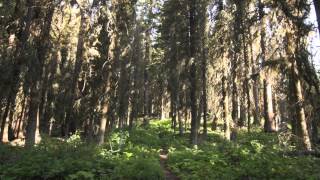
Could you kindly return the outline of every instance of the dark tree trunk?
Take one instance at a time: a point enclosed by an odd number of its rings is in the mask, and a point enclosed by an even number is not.
[[[203,117],[203,136],[206,137],[207,135],[207,113],[208,109],[207,98],[207,58],[206,53],[207,55],[206,39],[206,31],[204,31],[205,33],[202,35],[204,36],[202,42],[203,46],[202,53],[202,68],[201,66],[202,72],[202,99]],[[205,28],[204,26],[203,28]]]
[[[49,40],[52,20],[54,12],[54,4],[50,4],[47,14],[41,29],[41,33],[37,43],[37,56],[34,60],[34,64],[28,69],[31,69],[32,82],[30,88],[30,100],[28,116],[28,121],[26,131],[26,146],[32,146],[39,141],[40,136],[39,131],[40,112],[39,107],[41,100],[41,91],[40,87],[43,70],[47,54],[49,47]]]
[[[179,94],[178,104],[177,111],[178,120],[179,126],[179,135],[182,136],[184,131],[183,124],[183,102],[184,94],[183,92]]]
[[[228,95],[228,88],[227,79],[225,75],[222,80],[222,93],[223,109],[224,126],[225,138],[228,140],[230,140],[231,135],[230,126],[229,114]]]
[[[123,59],[121,59],[121,66],[119,82],[119,95],[120,93],[119,100],[119,112],[118,110],[119,118],[119,128],[123,128],[125,124],[127,111],[128,110],[129,98],[128,93],[129,89],[128,84],[129,84],[128,80],[128,76],[127,67],[126,67],[128,64],[127,60]],[[129,58],[127,57],[122,57],[125,58]]]
[[[24,95],[22,102],[22,106],[20,114],[15,125],[14,129],[14,133],[16,138],[21,138],[19,137],[20,135],[20,128],[22,124],[25,112],[26,106],[26,96]]]
[[[20,77],[21,69],[25,62],[23,61],[25,60],[23,56],[26,52],[26,48],[30,34],[31,26],[34,14],[34,8],[30,8],[34,6],[34,0],[27,0],[26,2],[27,12],[25,16],[21,18],[22,20],[19,26],[22,30],[21,31],[17,31],[16,36],[18,40],[16,49],[13,57],[14,61],[12,67],[13,69],[10,75],[11,79],[10,80],[9,88],[10,90],[8,95],[6,99],[7,103],[4,113],[3,113],[1,126],[2,126],[0,139],[6,131],[4,129],[8,120],[7,118],[9,111],[10,106],[14,106],[17,92],[18,92]],[[17,6],[15,12],[19,11]],[[18,4],[21,1],[17,1]]]
[[[71,134],[75,133],[75,129],[76,119],[72,116],[73,112],[73,108],[76,97],[76,93],[77,83],[82,67],[83,61],[84,46],[86,33],[87,19],[85,13],[86,13],[82,8],[80,11],[81,17],[80,26],[80,30],[78,36],[78,41],[76,54],[76,58],[73,72],[72,77],[69,95],[68,98],[65,121],[64,124],[65,132],[65,136],[68,136],[70,132]]]
[[[235,4],[237,7],[237,9],[235,13],[235,21],[233,27],[234,25],[235,30],[233,33],[234,53],[233,51],[231,64],[232,88],[232,115],[233,123],[235,127],[239,124],[241,119],[240,118],[241,114],[240,109],[240,94],[239,89],[240,91],[240,84],[238,88],[238,70],[240,62],[239,59],[241,52],[241,41],[240,37],[241,33],[240,28],[242,20],[242,15],[241,11],[242,7],[240,7],[241,3],[241,2],[236,1]]]
[[[189,17],[190,29],[190,35],[189,39],[190,47],[190,64],[191,62],[190,71],[190,93],[191,121],[191,137],[190,137],[192,146],[193,145],[197,145],[198,143],[198,130],[197,109],[197,71],[195,59],[196,55],[196,47],[195,49],[196,43],[196,5],[197,5],[195,0],[191,0],[190,3]]]
[[[151,53],[150,34],[149,30],[147,30],[146,35],[146,52],[145,56],[146,56],[144,64],[144,119],[143,117],[144,124],[146,124],[148,123],[148,119],[147,119],[150,114],[149,113],[149,109],[150,103],[149,105],[150,100],[150,96],[151,92],[150,91],[148,66],[151,60]]]
[[[250,72],[250,64],[249,59],[248,44],[246,34],[246,29],[248,29],[249,34],[250,32],[249,28],[247,28],[244,22],[242,23],[243,29],[243,34],[242,32],[243,38],[243,51],[245,66],[245,73],[244,90],[245,92],[244,97],[246,97],[247,107],[246,106],[247,118],[247,124],[248,132],[250,132],[251,124],[251,109],[250,92],[250,76],[249,78]]]
[[[257,67],[257,63],[254,59],[253,48],[253,39],[251,31],[250,33],[250,42],[251,40],[250,47],[251,65],[251,71],[252,75],[251,77],[253,81],[252,90],[254,105],[254,110],[253,114],[254,116],[254,120],[253,124],[256,125],[260,125],[261,122],[260,117],[259,97],[259,74],[256,72],[258,71]]]

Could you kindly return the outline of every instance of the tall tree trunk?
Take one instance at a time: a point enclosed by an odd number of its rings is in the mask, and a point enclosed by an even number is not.
[[[299,125],[301,129],[301,136],[303,140],[303,145],[306,150],[311,150],[312,148],[307,125],[305,114],[304,105],[303,106],[304,99],[302,91],[301,82],[299,78],[300,77],[299,72],[297,66],[296,60],[292,60],[291,69],[292,77],[294,85],[294,95],[293,95],[295,102],[295,106],[297,118]]]
[[[235,5],[237,6],[235,14],[234,13],[235,18],[234,27],[235,31],[233,33],[233,39],[232,39],[234,46],[234,50],[232,54],[231,68],[232,84],[232,117],[235,127],[238,126],[240,119],[240,107],[241,103],[239,102],[240,100],[240,96],[238,84],[238,68],[240,63],[241,45],[241,41],[240,37],[241,33],[240,28],[242,20],[242,12],[241,2],[239,1],[235,1]]]
[[[70,88],[67,105],[65,121],[64,124],[66,136],[70,135],[68,134],[70,133],[74,133],[75,131],[75,127],[76,121],[74,117],[72,117],[73,112],[73,108],[75,101],[76,97],[76,93],[77,83],[82,67],[83,61],[84,47],[86,32],[87,21],[86,14],[85,10],[81,9],[80,10],[81,19],[80,22],[80,30],[78,36],[78,41],[76,53],[76,58],[73,72],[71,82]]]
[[[250,132],[251,124],[251,109],[250,92],[250,76],[249,78],[250,72],[250,64],[249,59],[248,44],[247,40],[246,33],[250,33],[250,28],[247,28],[245,24],[245,22],[242,23],[243,29],[242,37],[243,39],[243,53],[245,65],[245,74],[244,89],[245,93],[244,97],[246,97],[247,107],[247,124],[248,132]],[[248,32],[245,31],[248,29]]]
[[[198,131],[197,110],[197,71],[195,59],[196,55],[196,47],[195,49],[196,43],[196,5],[197,5],[195,0],[191,0],[190,3],[189,17],[190,29],[190,41],[189,39],[190,47],[190,64],[191,62],[190,69],[190,99],[191,105],[190,103],[191,109],[191,137],[190,137],[192,146],[193,145],[197,145],[198,143]]]
[[[23,60],[25,60],[23,55],[27,52],[26,47],[30,36],[31,26],[34,14],[34,8],[32,8],[35,4],[34,0],[27,0],[26,2],[27,12],[25,16],[21,18],[22,20],[19,26],[23,30],[17,32],[16,36],[18,40],[16,49],[14,53],[13,60],[14,58],[13,66],[12,64],[13,69],[10,75],[11,79],[10,80],[9,90],[10,89],[9,93],[6,99],[7,103],[7,105],[3,114],[2,119],[2,124],[1,135],[1,139],[6,130],[4,130],[4,129],[6,125],[6,121],[9,111],[10,106],[14,106],[16,97],[18,90],[20,78],[21,69],[24,63]],[[18,11],[18,5],[15,10]],[[21,1],[17,1],[18,4]]]
[[[42,131],[49,134],[50,125],[52,131],[53,119],[53,115],[52,110],[53,112],[52,103],[54,103],[55,96],[54,98],[54,94],[53,83],[55,79],[56,75],[57,67],[60,55],[59,53],[60,49],[59,45],[56,50],[53,54],[51,61],[48,66],[48,75],[44,81],[42,87],[42,91],[40,108],[42,107],[41,114],[40,112],[41,117],[40,122],[40,127],[42,127]]]
[[[40,37],[37,43],[37,56],[34,60],[34,63],[32,67],[29,67],[29,69],[33,69],[31,74],[32,78],[32,82],[30,88],[30,101],[29,108],[27,125],[26,132],[26,146],[32,146],[40,140],[39,127],[40,115],[40,111],[39,107],[41,100],[41,95],[40,91],[41,91],[40,87],[43,70],[47,54],[49,47],[49,40],[52,20],[54,12],[54,4],[50,4],[44,23],[42,27]]]
[[[119,128],[123,128],[125,124],[126,119],[126,115],[128,108],[129,99],[128,95],[129,91],[128,82],[128,74],[127,67],[128,63],[125,59],[129,57],[123,57],[120,61],[121,66],[119,82],[119,95],[120,93],[118,104],[119,102],[119,109],[118,113],[119,117]]]
[[[201,66],[202,72],[202,96],[203,120],[203,136],[206,137],[207,135],[207,114],[208,109],[207,98],[207,55],[206,57],[207,51],[206,40],[207,32],[208,31],[204,30],[202,44],[203,48],[202,49],[202,68]],[[205,17],[205,21],[207,20]],[[202,27],[205,28],[207,27]]]
[[[264,120],[265,118],[264,128],[265,132],[271,132],[275,131],[274,124],[274,116],[272,98],[272,88],[270,76],[270,71],[268,67],[264,67],[264,99]],[[262,63],[263,65],[266,61],[266,46],[265,42],[266,38],[266,15],[264,9],[264,5],[265,7],[263,0],[259,0],[258,3],[259,9],[260,29],[260,36],[261,58]]]
[[[148,66],[151,60],[152,53],[151,50],[151,37],[150,30],[149,28],[146,32],[146,42],[145,46],[146,50],[145,54],[144,71],[144,124],[145,124],[149,123],[146,121],[148,121],[147,119],[150,114],[149,113],[149,109],[151,104],[150,103],[150,97],[151,93],[150,91]]]
[[[135,68],[133,74],[133,82],[131,98],[131,111],[129,115],[129,128],[132,129],[137,118],[138,112],[138,75],[137,68]],[[137,63],[134,64],[137,66]]]
[[[102,117],[100,121],[98,136],[98,144],[101,145],[104,143],[105,134],[107,129],[107,126],[111,126],[108,124],[111,122],[110,117],[110,111],[111,95],[113,86],[112,80],[114,73],[113,66],[115,66],[115,61],[118,59],[115,59],[117,54],[118,43],[117,38],[118,40],[118,35],[115,29],[112,29],[110,33],[109,31],[107,35],[110,39],[110,43],[107,50],[106,48],[105,50],[107,54],[107,59],[106,60],[110,59],[109,65],[105,68],[105,76],[102,77],[104,78],[106,82],[104,94],[101,106],[102,106]],[[115,23],[115,22],[111,20],[110,19],[108,23]],[[109,12],[112,13],[116,13],[114,12]],[[111,14],[114,15],[116,14]]]
[[[257,68],[257,64],[254,59],[253,48],[253,44],[252,33],[250,31],[250,47],[251,65],[251,73],[252,73],[251,77],[253,80],[252,90],[254,105],[254,113],[253,111],[254,119],[254,125],[260,125],[260,116],[259,99],[259,74],[257,73],[258,69]]]

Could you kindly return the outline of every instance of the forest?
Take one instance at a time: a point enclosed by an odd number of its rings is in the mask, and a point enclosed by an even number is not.
[[[165,179],[169,180],[234,179],[244,180],[265,179],[320,179],[320,74],[320,56],[315,55],[313,37],[317,37],[314,41],[320,41],[320,0],[0,0],[0,180],[92,180],[96,179],[125,180],[150,180]],[[315,22],[309,21],[313,13]]]

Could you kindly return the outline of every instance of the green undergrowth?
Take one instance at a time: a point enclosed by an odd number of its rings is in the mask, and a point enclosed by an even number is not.
[[[228,180],[237,179],[311,179],[320,179],[320,159],[310,156],[289,157],[285,155],[288,150],[293,150],[294,147],[283,147],[279,141],[278,134],[266,134],[262,132],[252,132],[249,134],[245,132],[240,132],[236,141],[234,142],[228,142],[221,138],[218,134],[210,133],[207,141],[196,147],[190,148],[191,147],[177,148],[171,147],[171,152],[169,158],[169,166],[173,172],[177,174],[183,179],[224,179]]]
[[[116,130],[110,133],[105,144],[101,146],[86,143],[81,140],[79,133],[72,136],[67,140],[48,138],[43,138],[42,142],[34,148],[28,149],[21,147],[14,147],[7,145],[0,145],[0,179],[8,180],[13,179],[29,180],[40,179],[50,179],[54,180],[59,179],[75,180],[88,179],[134,179],[141,180],[164,179],[164,175],[159,163],[159,151],[162,145],[157,131],[151,128],[147,127],[145,128],[135,128],[130,133],[125,130]]]
[[[86,143],[82,141],[79,134],[75,134],[67,140],[62,140],[51,138],[43,138],[42,143],[30,149],[19,147],[13,147],[6,145],[0,145],[0,179],[65,179],[69,180],[88,179],[123,179],[150,180],[165,179],[164,174],[159,162],[159,150],[168,148],[169,154],[168,166],[174,174],[183,179],[285,179],[320,179],[320,160],[312,156],[294,157],[287,157],[284,152],[295,149],[290,143],[284,144],[279,142],[278,134],[266,134],[258,131],[254,131],[250,133],[240,132],[235,142],[229,142],[223,139],[220,133],[210,131],[206,140],[200,137],[201,144],[196,147],[189,146],[189,133],[179,137],[171,128],[170,121],[152,120],[148,126],[134,128],[130,131],[124,130],[115,130],[106,137],[107,141],[104,145],[100,146]]]

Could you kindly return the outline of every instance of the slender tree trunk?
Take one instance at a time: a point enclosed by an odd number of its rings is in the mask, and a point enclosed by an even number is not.
[[[129,128],[132,129],[137,118],[138,112],[138,100],[139,102],[138,95],[138,72],[137,68],[135,68],[133,74],[133,83],[131,99],[131,111],[129,117]],[[138,58],[134,61],[135,66],[138,66],[137,62],[136,62]]]
[[[143,97],[144,101],[143,109],[144,113],[143,111],[144,116],[143,119],[143,123],[146,125],[148,122],[148,106],[149,98],[148,100],[149,96],[149,91],[148,76],[147,68],[145,65],[144,76],[144,99]]]
[[[275,131],[274,122],[274,115],[273,106],[272,87],[269,81],[270,81],[268,77],[266,77],[266,78],[264,81],[264,107],[265,121],[264,128],[265,132],[273,132]]]
[[[144,124],[148,124],[147,119],[150,114],[149,115],[150,109],[150,105],[151,107],[150,101],[151,97],[150,96],[151,94],[150,89],[148,66],[151,61],[152,52],[151,51],[151,36],[150,29],[148,29],[146,32],[146,42],[145,46],[146,50],[145,54],[144,71]],[[151,27],[147,27],[149,28]]]
[[[164,88],[163,82],[161,79],[160,88],[160,96],[161,102],[159,103],[161,103],[160,107],[161,105],[160,109],[161,113],[160,111],[160,119],[163,120],[165,119],[165,99],[164,95],[165,97]]]
[[[47,118],[46,120],[44,115],[45,111],[45,107],[48,106],[45,104],[49,103],[47,101],[47,90],[49,85],[48,83],[49,69],[48,69],[50,65],[46,67],[44,71],[45,71],[44,74],[43,81],[40,90],[41,88],[41,93],[40,97],[41,97],[39,105],[40,117],[40,129],[41,133],[48,133],[49,120]]]
[[[183,122],[182,120],[183,116],[182,118],[183,114],[182,116],[183,112],[183,98],[184,94],[182,92],[179,96],[177,112],[178,121],[179,125],[179,135],[182,136],[183,134]]]
[[[25,112],[26,106],[26,95],[24,95],[22,102],[22,106],[20,114],[17,120],[17,122],[14,129],[15,137],[18,138],[19,138],[20,130],[21,125],[23,120],[23,116]]]
[[[260,123],[260,115],[259,100],[259,82],[255,77],[253,85],[253,89],[254,105],[254,109],[255,107],[254,114],[254,124],[256,125],[260,125],[261,121]]]
[[[257,67],[257,63],[254,59],[253,48],[253,39],[251,31],[250,32],[250,48],[251,66],[251,73],[252,73],[251,77],[253,81],[252,87],[252,91],[254,104],[254,110],[253,112],[254,120],[253,124],[256,125],[260,125],[260,116],[259,99],[259,74],[256,72],[258,71]]]
[[[190,41],[189,39],[190,45],[190,64],[191,62],[190,71],[190,87],[191,115],[191,144],[193,145],[197,145],[198,143],[198,134],[197,127],[198,129],[197,110],[197,70],[195,61],[196,53],[196,47],[195,49],[196,43],[196,5],[197,5],[195,0],[191,0],[190,3],[189,21],[190,25]]]
[[[241,94],[242,97],[240,97],[240,116],[238,124],[238,126],[240,129],[244,127],[245,126],[246,114],[246,109],[245,105],[246,93],[245,85],[241,86],[243,87],[243,92]]]
[[[248,29],[249,35],[250,33],[250,29],[246,27],[245,23],[244,22],[242,23],[243,29],[242,37],[243,39],[243,51],[245,66],[245,73],[244,90],[245,92],[244,97],[246,97],[247,107],[247,124],[248,132],[250,132],[251,124],[251,109],[250,92],[250,76],[249,78],[250,72],[250,64],[249,59],[248,44],[245,30]]]
[[[237,129],[236,128],[242,120],[241,118],[243,114],[241,114],[242,103],[239,101],[241,101],[240,84],[238,81],[238,76],[240,76],[240,72],[238,70],[241,66],[240,55],[241,57],[241,46],[242,42],[241,39],[241,35],[243,32],[243,26],[242,28],[243,20],[243,8],[242,1],[234,1],[234,2],[236,6],[237,7],[234,15],[235,21],[233,26],[234,26],[235,31],[233,32],[233,36],[234,50],[232,54],[233,59],[231,62],[232,90],[232,117],[234,125],[235,125],[233,129]]]
[[[52,103],[54,103],[55,96],[54,98],[54,96],[53,83],[56,76],[56,72],[58,63],[59,56],[60,46],[58,46],[56,51],[55,51],[50,63],[49,62],[48,71],[48,77],[44,80],[42,88],[42,93],[41,97],[42,97],[41,101],[40,108],[42,107],[42,110],[40,109],[42,112],[40,113],[41,117],[40,121],[40,128],[42,123],[43,132],[50,134],[49,132],[50,126],[52,131],[53,122],[51,122],[53,119],[53,115],[52,110],[53,112]]]
[[[177,95],[172,95],[171,102],[171,106],[172,122],[172,127],[174,131],[176,130],[177,120],[177,100],[176,96]],[[173,93],[175,94],[175,92]]]
[[[203,37],[203,42],[202,63],[202,95],[203,119],[203,136],[206,137],[207,135],[207,113],[208,109],[207,100],[207,59],[206,55],[207,51],[206,44],[206,37]],[[206,33],[204,33],[204,36],[206,36]]]
[[[246,85],[246,89],[247,105],[247,124],[248,132],[250,132],[251,128],[251,109],[250,94],[250,85],[247,81]]]
[[[301,82],[299,78],[299,72],[297,68],[297,65],[296,60],[293,60],[291,65],[292,77],[294,84],[294,99],[296,103],[295,104],[295,108],[299,125],[301,128],[301,136],[303,140],[303,145],[306,150],[311,150],[312,148],[307,125],[305,114],[304,105],[303,106],[304,98],[303,96]]]
[[[138,91],[137,93],[138,89],[138,85],[137,84],[138,82],[137,77],[138,79],[136,70],[135,68],[134,74],[133,77],[134,75],[133,83],[134,83],[132,92],[131,103],[131,111],[129,115],[129,128],[132,129],[134,125],[135,120],[136,121],[138,113]]]
[[[225,138],[228,140],[230,140],[231,135],[230,124],[229,116],[229,112],[228,107],[229,109],[228,100],[228,88],[227,79],[225,75],[222,80],[222,93],[223,109],[224,125]]]
[[[107,122],[108,105],[105,103],[101,106],[103,106],[102,113],[102,119],[100,121],[100,126],[98,136],[98,144],[101,145],[104,143],[104,139],[106,130]],[[106,101],[105,99],[104,101]]]
[[[9,143],[9,137],[8,133],[9,129],[9,115],[8,117],[10,110],[11,106],[10,101],[7,101],[7,104],[5,108],[3,117],[2,118],[1,129],[0,136],[1,142],[7,143],[8,141]]]

